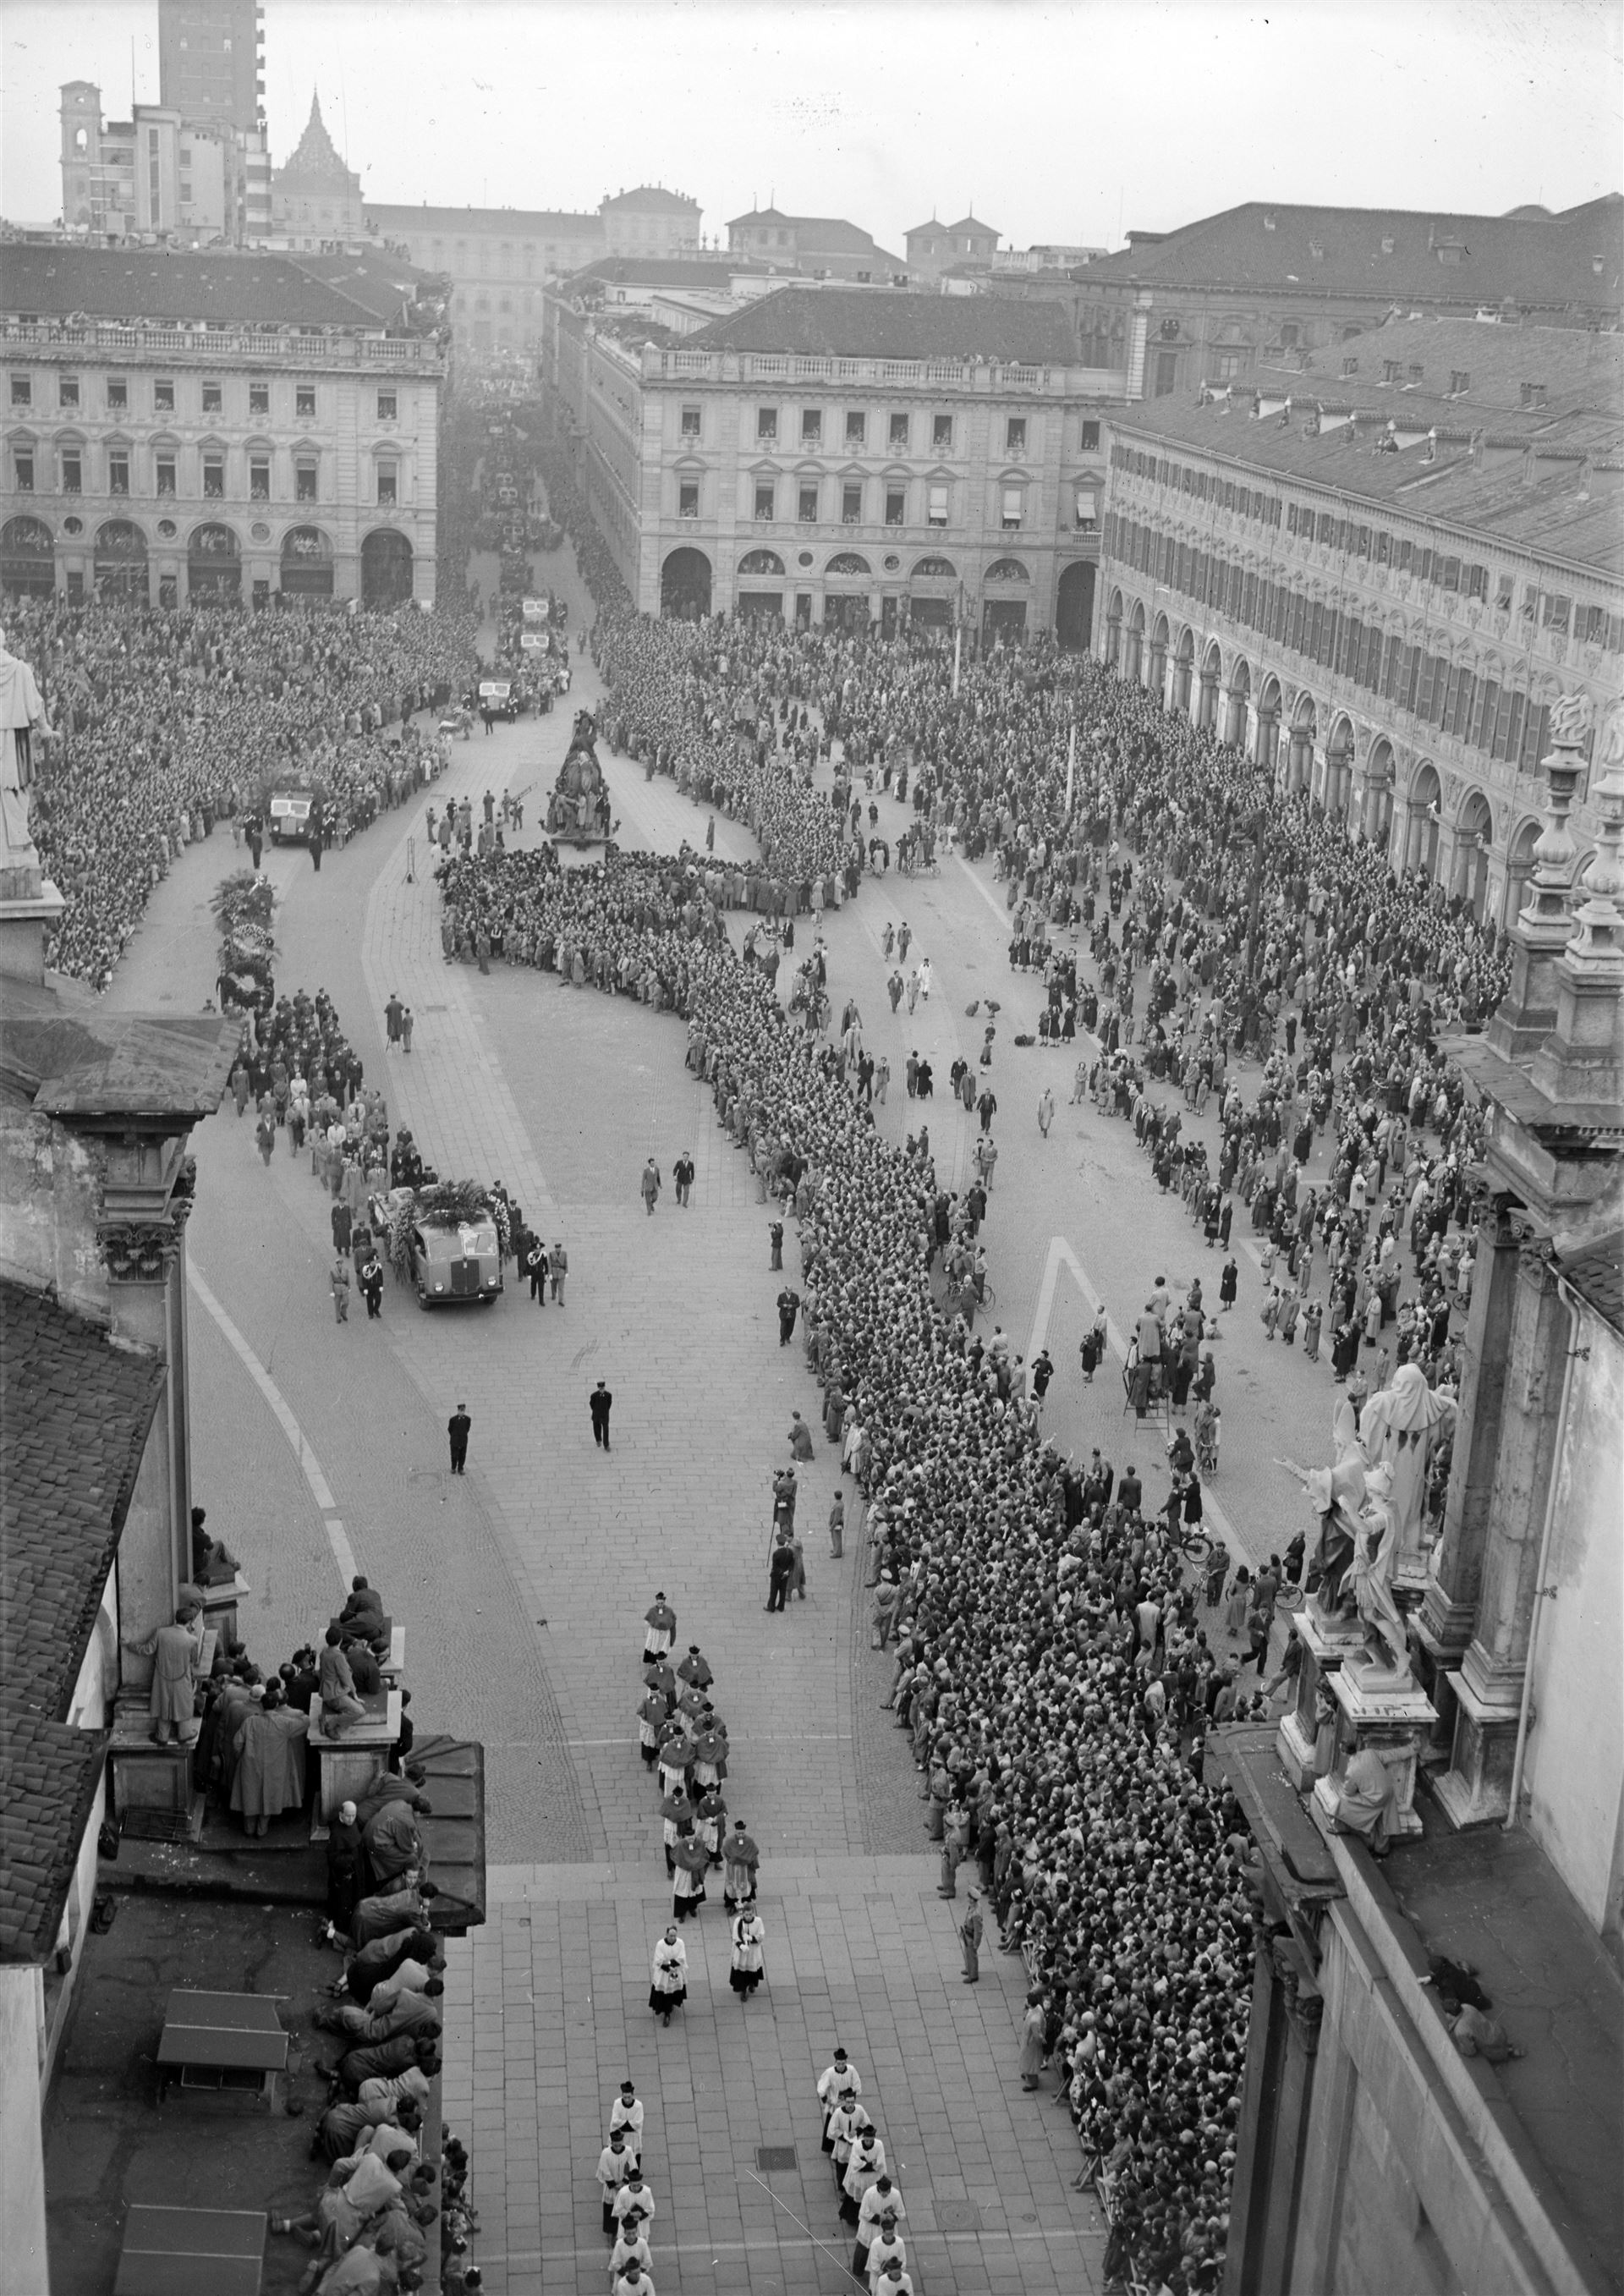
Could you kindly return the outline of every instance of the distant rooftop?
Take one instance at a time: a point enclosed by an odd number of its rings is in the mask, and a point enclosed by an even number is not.
[[[1133,233],[1130,249],[1089,266],[1089,283],[1265,290],[1283,295],[1366,297],[1400,306],[1445,299],[1495,305],[1505,298],[1534,308],[1618,308],[1624,291],[1624,198],[1612,194],[1553,215],[1519,210],[1504,217],[1249,202],[1163,234]]]
[[[1026,365],[1075,365],[1075,341],[1066,316],[1057,305],[861,290],[817,289],[787,286],[689,336],[685,348],[907,359],[980,358]]]
[[[0,315],[9,318],[99,319],[127,324],[216,323],[248,326],[364,327],[377,324],[374,314],[288,258],[256,253],[179,251],[161,248],[108,249],[13,242],[0,246]]]

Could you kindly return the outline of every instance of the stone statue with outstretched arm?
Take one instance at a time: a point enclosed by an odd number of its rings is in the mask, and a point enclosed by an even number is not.
[[[30,833],[28,791],[33,777],[33,740],[50,732],[44,702],[30,667],[7,651],[4,632],[0,632],[0,815],[3,818],[4,849],[0,853],[0,898],[27,898],[40,891],[40,857]]]

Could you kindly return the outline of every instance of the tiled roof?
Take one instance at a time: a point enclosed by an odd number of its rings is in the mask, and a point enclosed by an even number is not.
[[[44,1111],[72,1121],[114,1116],[172,1119],[170,1129],[182,1129],[218,1108],[239,1032],[223,1015],[166,1016],[62,1009],[52,992],[8,984],[4,1011],[0,1013],[0,1084],[21,1093]]]
[[[0,1283],[0,1962],[31,1963],[48,1955],[58,1927],[104,1747],[103,1734],[69,1726],[65,1720],[166,1375],[154,1354],[114,1346],[106,1333],[42,1293]]]
[[[170,251],[163,249],[101,250],[55,243],[12,243],[0,247],[0,314],[50,319],[82,317],[129,323],[217,321],[250,326],[287,324],[357,328],[373,324],[361,308],[284,258],[266,254]]]
[[[1603,572],[1624,571],[1624,531],[1618,514],[1620,464],[1624,463],[1624,340],[1554,328],[1527,330],[1443,322],[1373,330],[1337,350],[1360,358],[1356,377],[1267,371],[1206,406],[1184,392],[1121,408],[1110,420],[1124,437],[1153,439],[1337,491],[1341,494]],[[1375,450],[1390,418],[1412,432],[1437,429],[1435,460],[1425,463],[1419,444],[1396,455]],[[1544,409],[1509,403],[1510,381],[1520,365],[1525,377],[1547,380],[1550,396]],[[1423,382],[1414,389],[1381,383],[1386,360],[1400,356],[1407,376],[1413,349],[1424,367]],[[1290,423],[1251,412],[1259,391],[1293,401]],[[1357,412],[1357,425],[1309,429],[1315,407]],[[1472,377],[1471,390],[1452,399],[1447,387],[1456,362]]]
[[[555,237],[594,238],[602,242],[603,233],[603,218],[595,213],[382,203],[367,199],[363,205],[363,217],[368,226],[397,237],[428,232],[457,234],[506,234],[519,239]]]
[[[389,325],[399,322],[434,275],[380,253],[346,255],[299,254],[288,258],[306,273],[349,299],[381,323]]]
[[[691,335],[685,347],[905,359],[976,357],[1032,365],[1074,363],[1077,348],[1067,316],[1058,305],[895,292],[786,287]]]
[[[1573,1289],[1620,1334],[1624,1336],[1624,1229],[1614,1229],[1580,1253],[1563,1259],[1562,1270]]]
[[[1289,297],[1299,287],[1309,297],[1363,296],[1407,306],[1416,302],[1495,305],[1505,298],[1531,306],[1617,309],[1624,291],[1624,200],[1614,194],[1560,213],[1494,217],[1250,202],[1196,221],[1089,266],[1089,283],[1262,290]]]

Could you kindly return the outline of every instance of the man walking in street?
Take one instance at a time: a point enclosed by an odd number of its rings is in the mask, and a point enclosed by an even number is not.
[[[647,1160],[640,1182],[640,1189],[648,1216],[653,1216],[656,1201],[661,1187],[661,1177],[654,1158],[651,1155]]]
[[[403,1005],[398,991],[392,993],[386,1004],[385,1011],[388,1046],[391,1050],[400,1042]]]
[[[794,1567],[794,1553],[787,1535],[781,1529],[776,1535],[769,1565],[769,1595],[766,1608],[767,1611],[783,1611],[785,1607],[788,1591]]]
[[[351,1279],[348,1259],[341,1251],[336,1254],[330,1275],[330,1281],[335,1312],[335,1322],[341,1324],[347,1322]]]
[[[569,1264],[568,1254],[562,1240],[557,1240],[553,1247],[549,1260],[551,1294],[554,1304],[562,1306]]]
[[[607,1452],[611,1449],[610,1434],[610,1419],[613,1396],[601,1378],[589,1397],[589,1407],[595,1445]]]
[[[451,1472],[461,1476],[464,1472],[472,1422],[465,1403],[459,1403],[447,1423]]]
[[[674,1182],[678,1207],[688,1208],[691,1192],[695,1172],[695,1166],[691,1154],[685,1151],[674,1166]]]
[[[968,1892],[967,1914],[959,1927],[964,1964],[962,1982],[971,1984],[979,1982],[979,1954],[983,1934],[983,1922],[980,1908],[980,1890],[972,1886]]]

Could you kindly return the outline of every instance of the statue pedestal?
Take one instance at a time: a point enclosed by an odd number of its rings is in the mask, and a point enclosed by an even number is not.
[[[65,900],[53,882],[42,877],[37,865],[32,868],[0,867],[0,979],[41,987],[44,982],[44,939],[45,927],[59,919],[66,906]]]
[[[1321,1770],[1316,1756],[1317,1693],[1351,1656],[1357,1656],[1363,1648],[1363,1630],[1357,1620],[1344,1624],[1326,1625],[1311,1608],[1305,1608],[1291,1619],[1304,1650],[1295,1699],[1279,1725],[1276,1744],[1281,1764],[1299,1794],[1311,1791]]]
[[[1354,1753],[1368,1748],[1376,1751],[1394,1780],[1396,1803],[1392,1829],[1396,1839],[1419,1838],[1424,1828],[1414,1808],[1415,1785],[1421,1752],[1430,1736],[1436,1718],[1431,1704],[1407,1672],[1397,1677],[1349,1669],[1345,1662],[1328,1684],[1341,1710],[1337,1759],[1333,1773],[1316,1781],[1314,1800],[1327,1818],[1336,1819],[1341,1798],[1340,1780]]]
[[[1521,1708],[1519,1704],[1493,1703],[1480,1697],[1461,1670],[1450,1676],[1455,1704],[1449,1767],[1433,1782],[1432,1793],[1450,1825],[1455,1829],[1504,1821],[1509,1812],[1511,1782]]]

